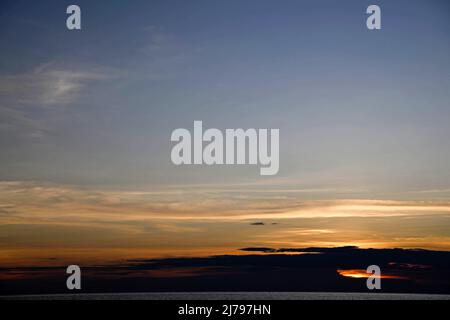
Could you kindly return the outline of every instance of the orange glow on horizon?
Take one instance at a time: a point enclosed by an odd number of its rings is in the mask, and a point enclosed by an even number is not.
[[[367,278],[371,276],[375,278],[386,279],[407,279],[406,277],[397,275],[389,274],[382,274],[379,276],[374,275],[371,273],[367,273],[365,269],[337,269],[337,272],[342,276],[352,278]]]

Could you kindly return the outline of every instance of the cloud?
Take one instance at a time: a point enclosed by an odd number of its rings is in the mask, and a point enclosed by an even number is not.
[[[277,252],[277,249],[270,248],[264,247],[246,247],[248,248],[243,248],[239,249],[242,251],[251,252],[258,252],[269,253],[273,253]]]
[[[60,213],[69,211],[80,219],[85,220],[94,216],[98,219],[108,221],[147,220],[151,219],[182,220],[240,221],[259,219],[339,218],[374,217],[401,217],[431,215],[449,216],[450,212],[450,201],[409,201],[344,199],[340,200],[300,200],[293,198],[272,198],[268,196],[262,197],[250,194],[247,198],[237,197],[232,193],[204,190],[189,191],[176,189],[144,190],[114,190],[20,181],[0,181],[0,200],[15,204],[22,213],[41,219],[46,218],[57,221],[63,218]],[[320,234],[333,232],[331,230],[316,228],[292,229],[297,233]],[[262,222],[257,220],[254,225],[262,225]],[[34,212],[42,212],[38,217]]]
[[[184,233],[199,232],[203,229],[194,227],[181,226],[174,224],[162,223],[158,223],[154,225],[154,228],[158,229],[164,232],[177,233]]]
[[[71,258],[74,250],[80,258],[91,255],[91,259],[118,257],[142,257],[143,251],[146,256],[175,256],[181,252],[194,251],[201,255],[233,253],[234,248],[254,248],[265,247],[268,253],[273,247],[284,248],[283,252],[297,252],[294,248],[354,245],[366,248],[400,247],[405,248],[427,248],[448,250],[450,243],[448,231],[444,226],[448,225],[450,202],[437,202],[377,200],[317,200],[273,199],[252,194],[245,198],[219,191],[175,189],[116,189],[22,181],[2,181],[0,185],[0,247],[10,252],[0,259],[0,264],[20,260],[27,261],[42,257],[44,248],[54,258],[56,248],[63,246],[68,250],[61,254],[63,258]],[[257,222],[265,222],[263,227],[249,225]],[[282,221],[277,225],[271,225],[271,221]],[[93,249],[100,253],[93,258]],[[120,256],[115,250],[121,249]]]
[[[29,115],[25,111],[0,106],[0,118],[3,120],[0,124],[0,130],[3,134],[7,133],[11,133],[17,137],[40,138],[44,136],[50,130],[44,120],[34,118]]]
[[[70,68],[58,66],[53,63],[48,63],[37,67],[30,71],[16,74],[0,75],[0,131],[7,142],[16,141],[16,139],[26,138],[41,139],[52,131],[52,122],[57,116],[55,112],[57,107],[66,107],[76,102],[81,97],[88,94],[88,89],[92,84],[115,77],[114,72],[101,68]]]
[[[431,189],[427,190],[411,191],[411,193],[426,194],[443,193],[450,193],[450,188],[446,188],[444,189]]]
[[[177,48],[177,47],[174,35],[172,35],[166,32],[161,28],[156,26],[150,26],[145,30],[148,35],[148,43],[144,47],[144,51],[151,53],[166,53],[172,51]]]
[[[75,101],[82,91],[86,87],[93,82],[108,79],[109,77],[105,72],[98,69],[68,68],[55,66],[52,62],[37,67],[31,71],[17,74],[7,75],[0,75],[0,92],[3,103],[18,106],[28,105],[39,106],[56,106],[67,105]]]
[[[141,49],[142,52],[150,57],[154,63],[156,61],[161,62],[174,62],[184,58],[186,53],[193,51],[186,43],[183,43],[182,39],[173,34],[168,32],[159,26],[153,25],[145,28],[143,34],[147,36],[144,39],[144,44]]]

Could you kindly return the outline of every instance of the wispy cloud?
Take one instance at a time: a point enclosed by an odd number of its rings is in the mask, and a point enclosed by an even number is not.
[[[2,100],[6,103],[14,105],[54,106],[68,105],[74,101],[83,92],[81,91],[95,81],[104,80],[110,78],[107,74],[99,69],[66,68],[57,66],[53,63],[48,63],[37,67],[31,71],[17,74],[7,75],[0,75],[0,92],[3,96]]]
[[[2,134],[9,133],[16,135],[16,137],[40,138],[46,134],[50,130],[44,120],[34,118],[22,110],[4,107],[0,106],[0,118],[3,120],[0,124],[0,131]]]
[[[46,63],[26,72],[13,74],[0,74],[0,131],[4,138],[8,147],[15,145],[10,142],[22,139],[42,139],[49,134],[52,130],[54,120],[58,118],[57,112],[63,107],[67,107],[77,102],[82,96],[87,96],[91,85],[115,77],[112,71],[104,68],[71,68],[59,66],[54,63]]]
[[[444,188],[442,189],[431,189],[425,190],[413,191],[410,193],[425,194],[429,194],[450,193],[450,188]]]
[[[144,42],[140,50],[144,54],[151,58],[152,62],[173,62],[181,60],[186,57],[186,54],[191,54],[194,50],[192,46],[183,41],[184,40],[175,34],[169,32],[160,26],[152,25],[145,28],[143,34],[145,35],[143,39]]]
[[[446,201],[410,201],[345,199],[341,200],[300,200],[293,198],[282,198],[277,194],[272,197],[268,195],[261,196],[249,192],[248,197],[239,197],[232,193],[204,190],[192,192],[171,189],[152,191],[99,189],[82,187],[26,182],[0,182],[0,200],[14,204],[22,214],[34,216],[36,220],[41,219],[57,222],[64,219],[60,212],[68,212],[82,220],[92,221],[93,215],[97,220],[114,221],[141,220],[155,219],[228,221],[251,220],[263,221],[269,219],[325,218],[340,217],[381,217],[435,215],[450,215],[450,203]]]
[[[450,202],[437,201],[354,200],[300,200],[293,198],[281,198],[277,195],[250,193],[245,197],[238,197],[235,193],[219,192],[217,188],[212,192],[206,189],[192,191],[179,189],[135,190],[123,190],[20,181],[2,181],[0,185],[0,248],[10,250],[9,257],[0,258],[0,262],[28,258],[33,250],[45,248],[54,255],[51,249],[63,245],[71,250],[90,250],[103,250],[104,254],[111,255],[110,248],[129,249],[127,255],[140,255],[144,249],[157,255],[169,255],[188,250],[194,250],[211,253],[225,253],[238,247],[273,246],[291,247],[351,245],[372,247],[439,248],[447,251],[450,246],[448,231],[445,227],[450,217]],[[265,226],[255,228],[254,223]],[[41,252],[35,252],[33,256],[39,256]]]

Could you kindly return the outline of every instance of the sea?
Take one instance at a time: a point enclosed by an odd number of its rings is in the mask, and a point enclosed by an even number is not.
[[[175,292],[159,292],[157,293],[154,292],[150,293],[89,293],[55,294],[23,295],[0,296],[0,300],[218,300],[222,301],[229,300],[450,300],[450,295],[436,294],[379,293],[355,293],[333,292]]]

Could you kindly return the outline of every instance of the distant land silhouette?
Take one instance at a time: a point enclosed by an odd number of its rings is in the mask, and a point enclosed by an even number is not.
[[[250,254],[212,256],[208,257],[187,257],[160,259],[139,259],[108,265],[82,266],[82,289],[80,293],[145,292],[327,292],[370,292],[366,286],[366,280],[364,272],[369,265],[378,265],[382,272],[382,287],[379,293],[409,293],[450,294],[450,252],[415,249],[365,249],[349,246],[332,248],[279,248],[255,247],[239,249]],[[69,293],[65,285],[66,276],[65,266],[56,267],[31,266],[24,268],[1,268],[0,295]]]

